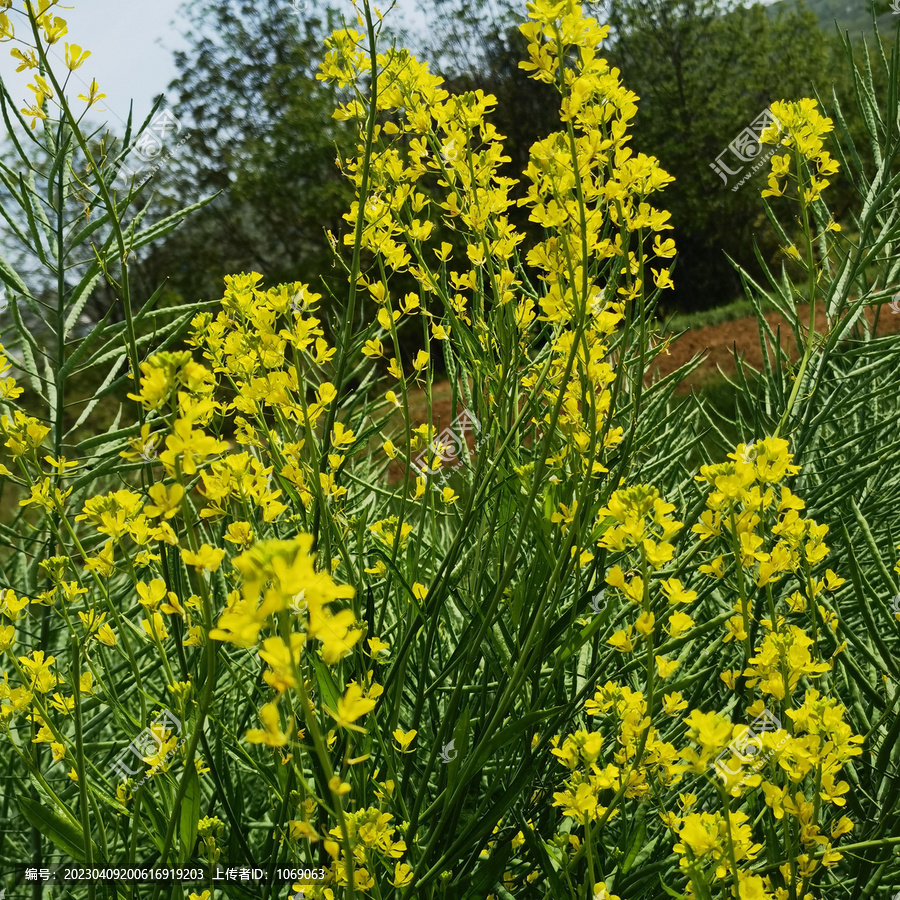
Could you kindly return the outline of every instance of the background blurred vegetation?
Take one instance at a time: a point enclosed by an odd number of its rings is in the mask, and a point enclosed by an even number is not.
[[[188,203],[214,196],[214,201],[188,218],[164,240],[136,255],[133,268],[137,297],[149,297],[163,285],[159,307],[219,298],[224,274],[255,270],[264,272],[268,283],[302,280],[323,291],[325,324],[339,311],[329,289],[342,281],[330,251],[328,232],[340,234],[351,197],[336,160],[352,150],[351,134],[332,114],[338,97],[315,77],[325,38],[347,12],[313,3],[300,12],[290,0],[201,2],[184,5],[188,47],[175,55],[180,74],[167,91],[167,101],[183,125],[186,144],[168,160],[143,196],[146,222],[159,221]],[[775,261],[779,247],[758,199],[767,165],[735,192],[736,175],[726,187],[709,164],[774,100],[818,95],[827,111],[836,96],[851,113],[847,126],[857,138],[863,133],[838,32],[846,31],[855,45],[872,38],[873,15],[887,36],[895,19],[886,0],[847,4],[844,0],[789,0],[771,5],[740,5],[731,0],[625,0],[588,6],[611,30],[605,49],[611,63],[622,70],[624,84],[641,98],[632,147],[657,157],[676,180],[665,192],[679,254],[665,315],[709,312],[743,297],[732,260],[759,277],[754,240],[767,264]],[[516,27],[523,13],[509,0],[430,0],[416,7],[428,27],[413,33],[395,33],[446,78],[452,92],[480,88],[497,96],[496,123],[505,140],[510,177],[523,170],[530,145],[555,128],[555,101],[547,87],[528,79],[518,66],[525,49]],[[85,309],[85,325],[98,320],[116,304],[108,288],[100,282]],[[838,218],[855,199],[841,172],[831,193]],[[528,231],[527,214],[514,209],[518,227]],[[404,353],[415,353],[415,337]]]

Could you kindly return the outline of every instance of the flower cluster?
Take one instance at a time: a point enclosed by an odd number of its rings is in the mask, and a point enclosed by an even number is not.
[[[528,41],[529,60],[519,64],[537,80],[555,84],[561,95],[562,129],[533,145],[525,174],[529,184],[520,204],[530,209],[530,220],[543,226],[549,236],[529,249],[526,259],[546,288],[540,298],[541,320],[550,326],[550,368],[545,379],[537,362],[520,380],[527,391],[539,390],[547,408],[542,420],[533,420],[539,428],[553,421],[553,410],[559,407],[559,427],[565,441],[553,463],[562,466],[568,456],[580,470],[599,476],[607,470],[597,459],[599,452],[622,442],[622,428],[611,424],[613,369],[608,359],[611,337],[628,313],[626,306],[643,302],[651,275],[656,289],[673,288],[666,261],[675,255],[674,241],[659,238],[669,228],[669,213],[651,206],[650,198],[673,180],[652,157],[632,151],[628,144],[638,98],[622,85],[618,71],[597,54],[609,28],[584,15],[575,2],[550,4],[539,1],[528,5],[530,21],[519,28]],[[530,324],[537,314],[528,298],[523,300],[517,320],[520,326]],[[652,269],[644,249],[653,237],[652,254],[661,266]]]
[[[392,873],[387,883],[396,888],[406,887],[412,880],[412,870],[409,865],[399,860],[407,851],[406,841],[397,838],[397,830],[404,831],[406,827],[393,824],[393,816],[374,807],[369,807],[355,812],[347,816],[349,840],[352,852],[354,885],[357,890],[368,892],[375,888],[374,871],[386,866]],[[345,887],[348,882],[348,869],[344,861],[341,830],[334,827],[324,842],[325,850],[334,858],[330,872],[335,885]],[[329,888],[322,894],[327,900],[333,900],[337,895]]]
[[[806,504],[782,482],[798,472],[784,439],[767,437],[751,445],[741,444],[727,462],[702,467],[697,479],[712,488],[706,496],[706,509],[692,530],[704,544],[720,551],[699,567],[699,572],[716,579],[726,578],[726,561],[731,560],[736,582],[735,615],[728,619],[726,641],[743,642],[748,650],[749,630],[754,613],[750,599],[751,592],[762,590],[769,599],[775,587],[790,573],[800,578],[801,588],[787,595],[785,602],[792,611],[800,612],[824,590],[834,591],[844,582],[829,569],[823,579],[812,578],[811,570],[825,558],[829,551],[824,542],[828,527],[801,516]],[[820,605],[819,611],[824,621],[834,623],[833,615]]]
[[[195,361],[189,351],[157,353],[142,363],[139,391],[129,396],[145,410],[145,421],[120,456],[148,479],[140,489],[121,488],[86,498],[78,514],[68,508],[74,463],[41,454],[48,428],[17,410],[0,421],[8,451],[17,464],[28,495],[21,505],[38,508],[65,523],[82,557],[80,573],[72,556],[54,556],[41,561],[38,570],[48,583],[29,598],[7,590],[0,605],[0,647],[13,661],[17,685],[4,675],[2,718],[26,714],[40,727],[39,741],[52,744],[55,760],[64,759],[73,741],[65,723],[54,717],[73,713],[74,702],[54,668],[55,658],[39,650],[13,657],[17,626],[29,605],[58,606],[69,627],[78,631],[93,672],[105,671],[93,658],[105,648],[133,667],[135,634],[128,620],[135,611],[140,617],[137,633],[154,646],[171,690],[185,694],[171,669],[175,639],[185,648],[204,648],[211,638],[247,650],[259,647],[263,679],[275,695],[258,713],[263,727],[247,731],[248,742],[281,749],[295,740],[291,718],[285,731],[277,702],[288,689],[307,690],[303,651],[334,667],[351,652],[364,633],[351,609],[338,607],[356,593],[351,586],[337,584],[329,571],[317,566],[310,535],[301,533],[292,538],[265,539],[274,525],[282,523],[289,508],[272,479],[276,464],[293,501],[312,468],[307,460],[303,470],[287,461],[304,446],[271,445],[257,438],[252,422],[260,424],[263,408],[301,421],[307,434],[335,394],[322,383],[318,411],[297,390],[296,371],[280,392],[250,388],[267,368],[282,371],[286,347],[309,349],[311,357],[322,361],[321,331],[300,313],[287,337],[266,326],[290,309],[286,288],[263,295],[255,307],[250,278],[235,278],[218,322],[198,323],[198,344],[217,371]],[[321,707],[343,729],[362,731],[356,722],[374,707],[381,690],[371,676],[363,687],[351,681],[344,695]],[[233,434],[247,449],[234,452],[232,441],[223,439],[226,422],[239,411]],[[254,332],[223,326],[236,315],[260,324]],[[166,739],[154,772],[168,771],[172,736]],[[237,400],[221,401],[222,375],[241,392]],[[335,423],[333,447],[346,447],[353,433]],[[80,682],[85,695],[94,690],[91,671]],[[221,596],[225,607],[213,614],[214,597]],[[18,390],[9,378],[4,387],[11,397]],[[122,576],[131,587],[121,596]],[[307,698],[310,715],[319,712]],[[110,685],[98,684],[104,696]]]
[[[353,587],[336,585],[327,573],[315,571],[311,554],[312,538],[307,534],[290,541],[269,540],[258,543],[231,562],[243,578],[240,591],[220,617],[217,628],[210,632],[210,637],[246,647],[256,644],[260,632],[273,617],[290,609],[293,598],[302,597],[306,622],[305,630],[295,636],[300,647],[309,639],[318,639],[322,645],[322,658],[331,665],[347,654],[359,637],[354,615],[348,608],[333,614],[327,605],[338,599],[353,597]],[[281,636],[266,640],[266,658],[272,667],[272,678],[282,691],[293,684],[292,670],[297,661]]]
[[[780,145],[788,151],[781,155],[774,155],[771,160],[772,168],[768,178],[769,187],[762,192],[762,196],[786,196],[787,179],[798,183],[798,191],[804,205],[809,205],[820,197],[821,193],[830,183],[826,178],[839,170],[839,164],[824,148],[823,137],[834,129],[833,121],[818,112],[818,102],[812,99],[806,98],[796,102],[778,101],[772,103],[771,110],[776,122],[765,130],[761,136],[762,142]],[[807,185],[805,174],[799,170],[800,159],[815,167],[815,174],[810,174]]]
[[[553,739],[553,753],[570,772],[564,790],[554,794],[554,806],[560,807],[564,815],[582,824],[612,817],[619,811],[614,809],[608,816],[608,809],[601,801],[602,793],[619,791],[624,784],[624,795],[629,798],[642,799],[661,786],[668,788],[676,777],[677,750],[672,743],[661,740],[657,729],[651,725],[646,701],[642,693],[615,682],[608,682],[584,704],[587,714],[598,719],[597,731],[580,730],[566,736],[561,745],[558,737]],[[610,735],[609,750],[604,754],[604,730]]]
[[[46,121],[48,117],[46,102],[55,99],[54,87],[46,78],[46,57],[51,47],[68,34],[67,21],[54,13],[56,8],[62,8],[59,0],[37,0],[37,5],[28,0],[23,3],[25,33],[28,37],[17,36],[14,24],[6,10],[12,6],[11,0],[0,4],[0,42],[15,42],[20,45],[12,48],[9,53],[17,63],[16,71],[33,70],[33,82],[26,85],[35,97],[20,111],[31,120],[31,129],[35,128],[38,121]],[[69,72],[77,70],[91,56],[91,52],[83,49],[80,45],[64,42],[66,67]],[[78,94],[78,98],[91,107],[107,96],[100,91],[96,81],[92,79],[87,95]],[[29,43],[34,38],[38,43]]]
[[[800,887],[844,858],[833,842],[853,829],[853,822],[841,813],[850,784],[840,776],[847,763],[860,754],[863,740],[846,722],[846,709],[826,691],[810,685],[831,672],[831,660],[822,658],[822,635],[809,636],[802,626],[812,603],[818,603],[815,619],[834,633],[838,621],[822,599],[844,583],[829,569],[822,578],[813,573],[829,552],[823,540],[828,529],[801,515],[805,505],[783,482],[799,471],[784,439],[766,438],[751,445],[740,445],[725,463],[703,466],[697,480],[710,488],[687,559],[701,548],[720,544],[722,552],[697,568],[723,587],[722,596],[737,596],[720,646],[744,646],[743,666],[720,673],[746,720],[757,724],[758,732],[718,710],[690,709],[678,691],[659,696],[654,681],[669,676],[679,663],[656,655],[656,668],[646,671],[649,694],[619,682],[607,682],[584,707],[598,724],[552,739],[552,753],[569,772],[562,789],[552,795],[564,816],[585,827],[604,826],[618,814],[617,797],[669,796],[688,779],[697,779],[695,792],[682,792],[661,818],[677,839],[674,847],[694,896],[732,884],[736,896],[775,900],[804,895]],[[607,641],[623,653],[636,649],[636,637],[647,642],[648,660],[658,640],[668,639],[656,626],[654,610],[664,598],[672,608],[665,631],[670,642],[695,625],[677,606],[698,601],[698,594],[661,571],[674,562],[676,548],[671,540],[683,526],[671,516],[675,508],[648,485],[618,489],[598,516],[599,546],[633,562],[627,572],[617,563],[610,568],[605,581],[627,602],[642,609],[636,623],[614,633]],[[793,849],[776,873],[760,874],[754,866],[762,846],[762,836],[779,826]],[[712,786],[722,805],[721,810],[695,809],[704,784]],[[759,787],[766,810],[765,825],[759,823],[758,802],[736,809]],[[793,578],[800,586],[783,588],[779,600],[774,590]],[[759,615],[760,600],[768,600],[769,616]],[[677,747],[678,722],[687,730]],[[753,648],[750,632],[759,636]]]
[[[600,53],[608,31],[572,0],[528,4],[526,73],[560,93],[560,128],[533,145],[517,200],[502,141],[490,119],[496,98],[479,90],[457,93],[403,49],[377,53],[354,28],[332,35],[319,77],[343,92],[336,118],[358,123],[358,151],[338,163],[357,191],[342,244],[352,252],[344,334],[321,296],[302,282],[265,287],[261,273],[228,275],[220,308],[194,315],[186,347],[149,354],[129,395],[139,420],[106,437],[115,448],[99,470],[45,451],[49,428],[14,406],[21,393],[0,345],[0,428],[9,459],[0,476],[21,488],[20,521],[51,546],[29,570],[27,586],[0,588],[0,728],[42,789],[81,789],[84,809],[143,810],[157,822],[177,797],[183,843],[193,800],[218,798],[229,787],[221,772],[197,794],[193,777],[210,771],[198,748],[214,731],[244,767],[259,763],[273,789],[265,840],[298,859],[327,861],[327,877],[310,892],[323,899],[477,890],[442,868],[441,827],[455,848],[460,827],[475,838],[481,890],[529,896],[567,880],[605,900],[624,890],[607,849],[629,844],[627,870],[647,839],[673,848],[671,872],[684,896],[809,900],[843,858],[851,767],[864,742],[835,689],[834,661],[843,650],[833,598],[845,581],[826,568],[828,527],[809,518],[790,481],[799,471],[787,441],[776,436],[743,445],[681,488],[697,500],[609,474],[633,461],[655,297],[672,285],[669,214],[655,205],[671,178],[656,161],[629,146],[638,100]],[[166,699],[189,726],[191,741],[154,722],[145,780],[118,782],[85,756],[77,727],[85,698],[123,723]],[[793,178],[804,217],[838,166],[822,148],[831,123],[807,100],[772,105],[778,125],[764,136],[787,150],[774,158],[769,194],[784,197]],[[467,439],[432,425],[431,390],[438,355],[472,419],[491,424],[474,466],[452,467],[453,485],[431,493],[418,467],[436,469],[449,449],[463,456]],[[40,46],[13,53],[34,76],[33,128],[59,89],[43,76],[46,49],[67,33],[53,0],[25,4]],[[521,774],[497,763],[496,747],[521,764],[522,796],[460,813],[470,787]],[[196,822],[201,856],[211,863],[221,858],[223,822],[211,815]],[[32,642],[34,613],[66,628],[73,642]],[[602,584],[613,603],[579,620],[585,587]],[[569,709],[526,747],[521,728],[545,728],[552,691]],[[516,570],[531,561],[553,576],[546,591]],[[403,328],[420,330],[423,349],[400,352]],[[0,0],[0,41],[13,36],[9,0]],[[48,778],[28,744],[46,745],[55,768]],[[536,238],[514,225],[513,204],[527,210]],[[427,398],[423,423],[411,413],[411,387]],[[66,44],[66,66],[76,70],[90,54]],[[528,689],[541,713],[516,717]],[[548,746],[555,763],[549,775],[533,766]],[[549,680],[540,664],[558,647]],[[556,835],[537,832],[561,818]]]
[[[652,640],[664,623],[669,638],[677,638],[694,626],[694,620],[679,607],[696,601],[697,593],[686,588],[678,578],[653,579],[654,574],[672,560],[675,550],[673,540],[684,525],[670,516],[676,507],[661,498],[655,486],[639,484],[628,488],[621,488],[613,494],[607,506],[598,511],[596,530],[600,533],[596,546],[614,552],[630,562],[627,572],[617,563],[610,567],[605,582],[633,605],[642,609],[635,621],[618,630],[608,639],[608,643],[624,654],[635,650],[637,640]],[[660,677],[667,678],[679,664],[658,655],[656,661]]]

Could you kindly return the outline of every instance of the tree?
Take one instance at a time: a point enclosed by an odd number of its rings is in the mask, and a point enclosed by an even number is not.
[[[268,283],[297,280],[314,281],[331,270],[333,259],[325,229],[338,230],[352,193],[336,165],[336,147],[347,147],[351,133],[331,116],[338,98],[315,78],[324,36],[335,24],[333,11],[302,17],[289,0],[204,2],[185,6],[194,27],[188,34],[189,48],[174,55],[180,74],[170,87],[175,96],[174,112],[186,129],[187,141],[165,177],[163,204],[219,192],[215,201],[175,234],[146,264],[145,269],[170,276],[171,289],[187,300],[219,296],[224,274],[253,269],[265,272]]]
[[[778,251],[770,230],[760,228],[765,219],[759,193],[765,184],[767,164],[750,174],[765,152],[750,144],[744,155],[753,159],[742,163],[728,148],[774,100],[813,96],[813,83],[836,67],[827,65],[837,54],[836,42],[817,27],[815,16],[801,3],[772,12],[757,4],[747,7],[717,0],[625,0],[612,6],[609,19],[614,35],[610,59],[621,68],[625,83],[641,97],[633,146],[660,159],[665,169],[677,179],[666,192],[667,209],[671,212],[679,258],[673,304],[681,308],[705,308],[733,299],[742,289],[726,253],[753,270],[752,240],[757,237],[766,256]],[[726,185],[713,166],[720,157],[730,172]],[[749,181],[734,190],[743,176],[749,173]]]
[[[765,184],[764,166],[735,192],[731,190],[754,162],[725,185],[710,165],[773,100],[811,96],[813,81],[844,66],[829,66],[837,54],[836,42],[816,25],[816,18],[801,4],[770,11],[757,4],[747,9],[725,0],[618,0],[608,5],[596,5],[594,15],[611,29],[604,51],[611,64],[621,69],[625,86],[641,98],[632,144],[634,151],[654,155],[676,179],[659,201],[671,212],[679,253],[672,306],[700,309],[729,301],[741,292],[740,282],[725,254],[730,254],[753,270],[752,238],[757,234],[767,256],[778,250],[766,228],[759,192]],[[470,67],[454,77],[454,86],[480,87],[499,96],[497,126],[507,138],[511,175],[521,171],[529,145],[552,129],[553,88],[527,79],[518,67],[525,45],[510,22],[513,9],[506,4],[492,14],[484,1],[457,7],[453,0],[435,0],[435,15],[448,23],[446,47],[432,49],[432,56],[458,67],[469,53]]]

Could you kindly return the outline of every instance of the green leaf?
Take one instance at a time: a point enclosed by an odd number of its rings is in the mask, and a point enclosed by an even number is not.
[[[188,783],[181,806],[180,819],[181,856],[179,861],[183,864],[190,860],[197,838],[201,807],[202,792],[196,767],[192,765],[188,775]]]
[[[69,332],[77,322],[82,312],[95,287],[102,277],[102,272],[99,265],[95,259],[70,296],[68,303],[67,315],[64,327],[64,334],[68,337]]]
[[[24,369],[28,374],[34,390],[39,396],[43,396],[43,390],[40,378],[37,371],[36,356],[40,356],[41,352],[35,339],[24,323],[17,303],[11,303],[9,307],[17,330],[23,341],[20,348],[25,364]]]
[[[637,820],[637,825],[633,830],[629,840],[626,852],[626,857],[621,868],[623,872],[628,872],[632,866],[638,854],[645,844],[646,832],[646,818],[647,806],[643,803],[638,809]]]
[[[542,873],[546,876],[556,896],[565,897],[565,888],[558,874],[559,865],[552,861],[547,849],[548,845],[538,837],[522,815],[517,812],[516,817],[526,844],[533,855],[540,860]]]
[[[543,720],[550,718],[563,709],[563,706],[555,706],[531,712],[516,718],[498,730],[491,740],[475,748],[476,752],[472,766],[472,771],[480,770],[484,763],[500,749],[534,727]]]
[[[316,681],[323,703],[329,708],[333,710],[337,710],[337,701],[344,695],[328,667],[315,655],[310,655],[316,672]]]
[[[686,895],[669,888],[662,880],[660,877],[660,885],[665,892],[670,896],[676,898],[676,900],[687,900]]]
[[[18,802],[20,811],[29,823],[64,852],[68,856],[82,862],[86,861],[85,843],[83,829],[69,813],[64,817],[54,805],[47,803],[39,803],[27,797],[19,797]]]
[[[18,274],[6,260],[0,254],[0,281],[11,288],[17,293],[24,294],[28,292],[24,282]]]
[[[470,885],[464,896],[473,900],[479,900],[492,892],[500,897],[512,897],[509,893],[501,890],[500,880],[506,868],[513,849],[510,844],[506,843],[492,852],[488,860],[477,867],[471,878]]]

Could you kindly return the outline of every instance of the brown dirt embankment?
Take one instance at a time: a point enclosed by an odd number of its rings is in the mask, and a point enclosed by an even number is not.
[[[679,385],[678,392],[684,393],[720,378],[720,371],[730,375],[735,372],[734,350],[753,368],[761,370],[763,357],[756,316],[748,316],[737,320],[691,329],[677,337],[657,359],[654,366],[659,375],[669,375],[697,355],[704,356],[702,364]],[[439,430],[450,424],[454,417],[451,408],[451,395],[449,382],[438,382],[432,387],[433,422]],[[780,335],[781,345],[793,361],[799,358],[794,339],[784,318],[778,312],[770,312],[764,316],[773,332]],[[878,336],[900,333],[900,314],[894,314],[889,305],[883,305],[878,320]],[[419,392],[412,400],[415,421],[423,421],[426,410],[424,393]],[[816,318],[816,331],[821,334],[826,328],[824,309],[819,308]],[[797,307],[801,322],[808,322],[809,306],[805,304]],[[874,322],[878,307],[866,307],[865,312],[868,321]]]
[[[754,315],[736,320],[689,330],[672,342],[667,353],[662,353],[654,363],[660,375],[669,375],[698,354],[704,354],[704,362],[679,385],[678,392],[686,392],[718,378],[720,371],[732,375],[735,371],[734,350],[751,366],[757,369],[762,369],[763,353],[760,342],[758,321]],[[800,357],[794,339],[784,318],[777,312],[765,313],[765,318],[776,335],[780,334],[781,345],[793,361]],[[900,315],[893,314],[889,305],[884,305],[878,317],[877,336],[900,333]],[[816,310],[815,331],[820,334],[825,332],[827,325],[823,308]],[[809,318],[809,306],[805,304],[798,307],[800,321],[806,323]],[[869,322],[874,322],[879,307],[865,307],[864,311]]]

